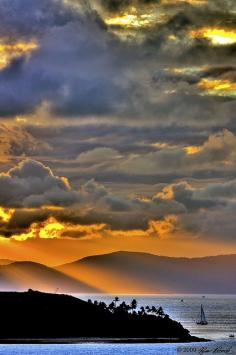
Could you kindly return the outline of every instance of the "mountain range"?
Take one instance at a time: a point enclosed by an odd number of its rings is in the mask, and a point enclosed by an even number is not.
[[[6,265],[10,264],[14,262],[13,260],[5,259],[0,259],[0,267],[2,265]]]
[[[228,255],[193,258],[175,258],[135,252],[121,252],[123,251],[102,255],[91,256],[70,263],[54,267],[49,267],[41,264],[30,262],[12,262],[6,265],[0,265],[0,290],[24,290],[31,288],[47,292],[82,293],[107,293],[120,294],[124,293],[135,294],[172,293],[229,294],[236,294],[236,278],[235,274],[236,266],[236,255]]]

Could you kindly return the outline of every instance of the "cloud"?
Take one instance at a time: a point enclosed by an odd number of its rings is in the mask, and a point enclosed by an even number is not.
[[[83,196],[84,194],[85,199],[89,199],[92,198],[92,200],[96,200],[103,197],[107,195],[108,193],[105,187],[102,185],[98,183],[93,179],[92,179],[87,182],[81,187],[81,192]]]
[[[100,148],[96,148],[82,153],[78,156],[77,160],[80,164],[93,165],[100,164],[105,162],[108,163],[113,161],[111,160],[119,159],[120,155],[119,152],[114,149],[106,147],[102,147]]]
[[[70,8],[63,6],[63,1],[59,0],[55,0],[51,1],[47,0],[41,0],[40,2],[34,3],[30,0],[2,0],[0,6],[0,12],[2,16],[2,19],[0,27],[0,33],[1,37],[9,37],[13,38],[18,36],[26,38],[42,34],[51,28],[65,26],[69,22],[73,21],[77,17],[78,19],[78,14],[74,14]]]
[[[58,126],[56,136],[50,128],[30,128],[29,131],[38,139],[45,139],[52,148],[51,158],[46,158],[51,167],[63,174],[65,170],[72,181],[79,187],[78,181],[83,182],[92,178],[101,182],[111,181],[115,183],[139,183],[154,184],[158,182],[170,182],[183,176],[201,179],[208,178],[221,178],[228,175],[235,176],[235,148],[236,142],[234,133],[228,129],[218,130],[208,136],[205,129],[200,128],[193,131],[186,128],[179,128],[173,127],[169,129],[165,128],[155,130],[151,128],[116,126],[103,125],[79,126]],[[57,160],[53,159],[56,151]]]
[[[32,223],[44,221],[52,216],[63,223],[82,224],[87,225],[104,223],[112,229],[119,227],[119,229],[145,229],[150,220],[159,219],[170,214],[177,214],[185,212],[185,207],[179,202],[156,198],[150,199],[135,198],[116,195],[111,192],[102,185],[92,179],[81,185],[78,190],[73,189],[66,178],[56,176],[50,169],[39,162],[31,160],[25,160],[4,174],[0,174],[0,185],[3,187],[0,190],[0,205],[6,208],[3,216],[9,216],[9,218],[2,220],[2,234],[7,236],[11,235],[11,231],[16,234],[23,231],[27,231]]]
[[[32,6],[32,2],[27,0],[20,1],[16,0],[4,0],[0,7],[0,14],[5,20],[1,23],[4,41],[10,41],[8,36],[15,36],[16,40],[22,36],[31,39],[32,37],[37,39],[40,47],[28,58],[23,57],[12,61],[6,69],[0,72],[1,116],[10,116],[32,112],[45,101],[51,102],[51,110],[60,115],[88,115],[94,113],[99,114],[111,112],[118,102],[123,94],[109,74],[110,70],[113,74],[119,69],[112,61],[115,57],[111,52],[115,42],[103,26],[96,13],[91,19],[86,13],[75,11],[60,1],[45,0]],[[63,66],[66,60],[67,66]]]
[[[179,183],[169,185],[164,188],[162,192],[158,193],[156,197],[161,200],[175,201],[182,204],[186,209],[185,213],[179,214],[176,217],[176,228],[184,233],[189,233],[189,235],[195,238],[215,240],[221,240],[227,243],[235,240],[235,235],[234,231],[236,226],[234,217],[235,211],[236,180],[234,179],[227,182],[215,183],[208,184],[204,187],[194,187],[184,181]]]
[[[210,135],[207,141],[200,146],[192,147],[169,147],[143,155],[132,157],[121,164],[121,168],[126,172],[137,174],[141,173],[145,175],[174,173],[174,171],[178,171],[182,174],[191,176],[194,172],[208,169],[212,171],[231,167],[232,169],[235,164],[235,158],[236,139],[233,133],[227,130],[223,130],[222,132]]]
[[[5,174],[0,174],[0,184],[3,188],[0,188],[0,205],[8,207],[37,207],[50,205],[61,206],[69,205],[76,202],[77,198],[76,192],[71,189],[66,179],[55,176],[50,169],[46,167],[42,164],[36,161],[30,160],[22,161],[17,167],[11,169]]]
[[[25,128],[18,125],[10,125],[5,123],[0,123],[0,134],[1,138],[0,143],[1,158],[8,159],[11,157],[18,157],[26,155],[39,155],[51,152],[51,148],[49,144],[46,143],[39,139],[37,139],[26,130]]]
[[[153,81],[165,67],[197,65],[194,58],[201,59],[203,66],[206,62],[211,66],[224,61],[225,65],[229,64],[229,49],[213,49],[207,41],[200,42],[189,38],[187,31],[197,25],[202,17],[203,8],[178,4],[178,8],[171,12],[162,2],[138,1],[136,6],[155,6],[168,14],[163,23],[154,20],[153,31],[140,31],[144,39],[141,43],[135,39],[127,43],[119,38],[105,26],[102,12],[98,13],[90,8],[68,6],[68,2],[44,0],[32,5],[30,0],[2,0],[0,8],[0,15],[4,19],[0,27],[0,36],[7,42],[21,38],[25,41],[34,39],[38,41],[38,49],[32,52],[30,56],[23,56],[10,62],[8,67],[0,72],[0,114],[6,118],[19,114],[30,114],[46,101],[52,114],[64,118],[89,118],[94,115],[102,120],[106,117],[115,120],[119,118],[133,120],[137,118],[142,121],[146,119],[163,124],[163,117],[166,123],[177,122],[181,115],[184,121],[191,119],[194,123],[202,115],[206,124],[214,115],[218,117],[227,110],[231,112],[229,119],[232,115],[232,104],[228,103],[220,104],[216,109],[214,100],[199,95],[200,90],[191,84],[183,85],[184,79],[179,82],[175,94],[169,95],[169,83],[153,86]],[[215,6],[208,5],[207,16],[218,21]],[[112,1],[107,4],[107,8],[121,6],[121,2]],[[180,36],[174,41],[169,39],[170,35]],[[122,6],[131,4],[125,1]]]
[[[115,235],[118,230],[122,233],[136,231],[140,235],[146,235],[167,238],[179,237],[182,233],[192,238],[214,238],[214,231],[218,230],[215,236],[218,239],[232,240],[233,234],[236,187],[236,179],[226,182],[210,183],[203,186],[194,186],[184,181],[165,186],[151,197],[137,197],[116,195],[94,180],[88,181],[77,190],[72,189],[67,180],[54,175],[51,170],[38,162],[29,160],[23,162],[0,176],[0,185],[4,187],[0,192],[0,204],[5,207],[1,213],[0,233],[7,238],[13,236],[18,240],[23,240],[39,236],[43,233],[52,233],[52,237],[65,237],[76,238],[76,231],[78,238],[94,235],[103,237],[107,234]],[[225,219],[228,228],[222,228],[222,223]],[[68,228],[68,232],[61,233],[64,227]]]
[[[148,5],[153,3],[157,4],[161,2],[158,0],[100,0],[100,4],[106,9],[109,11],[114,12],[118,12],[124,10],[125,10],[129,7],[139,6],[144,5]]]
[[[8,173],[0,175],[0,205],[16,210],[1,220],[2,233],[7,236],[27,232],[31,224],[38,223],[38,228],[52,216],[61,224],[85,226],[105,224],[107,229],[114,233],[119,229],[121,234],[131,230],[150,231],[149,236],[165,229],[174,234],[176,230],[187,231],[195,236],[202,234],[214,234],[220,213],[229,226],[233,226],[236,150],[235,102],[236,83],[233,35],[235,31],[235,2],[226,0],[222,1],[166,1],[125,0],[93,1],[90,6],[74,0],[44,0],[36,2],[29,0],[2,0],[0,4],[0,50],[6,60],[0,67],[0,118],[3,122],[15,120],[14,127],[4,123],[0,125],[0,147],[5,157],[10,157],[2,169]],[[12,165],[24,156],[35,160],[27,160],[9,170]],[[76,236],[76,226],[70,233]],[[70,185],[66,179],[59,176],[70,177]],[[215,38],[220,34],[223,38]]]

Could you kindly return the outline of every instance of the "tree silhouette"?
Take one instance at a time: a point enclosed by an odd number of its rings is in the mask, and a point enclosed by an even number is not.
[[[120,300],[119,297],[115,297],[113,301],[116,309],[117,306],[117,304]]]
[[[99,308],[105,310],[107,309],[107,306],[105,302],[99,302]]]
[[[113,301],[109,304],[108,309],[112,312],[114,312],[115,307],[115,303]]]
[[[151,307],[151,312],[155,314],[157,313],[157,308],[154,306]]]
[[[141,315],[145,315],[145,309],[142,305],[140,308],[139,314]]]
[[[133,314],[134,312],[137,307],[137,302],[134,298],[131,302],[130,306],[131,310],[132,308]]]
[[[165,314],[162,307],[159,307],[157,311],[157,315],[161,317],[164,317],[165,315]]]
[[[128,314],[130,309],[130,306],[128,305],[123,301],[123,302],[118,305],[118,306],[114,308],[114,313],[119,314]]]

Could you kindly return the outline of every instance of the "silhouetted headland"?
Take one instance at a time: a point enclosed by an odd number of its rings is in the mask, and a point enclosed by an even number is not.
[[[122,302],[117,298],[108,305],[102,302],[88,300],[88,302],[82,300],[68,295],[52,294],[29,290],[28,292],[0,292],[1,313],[0,334],[0,342],[7,342],[11,343],[16,342],[48,342],[52,341],[65,342],[81,341],[81,339],[99,341],[131,341],[182,342],[201,341],[205,340],[190,336],[188,331],[179,323],[171,319],[164,312],[162,308],[150,307],[138,307],[136,300],[133,300],[130,305]]]

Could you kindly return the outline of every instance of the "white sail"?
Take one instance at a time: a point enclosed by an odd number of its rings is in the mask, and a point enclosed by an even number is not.
[[[197,324],[202,325],[207,325],[208,323],[206,319],[205,313],[203,307],[203,305],[201,305],[201,318],[199,322],[197,322]]]
[[[206,318],[204,310],[202,304],[201,307],[201,321],[202,323],[206,323]]]

